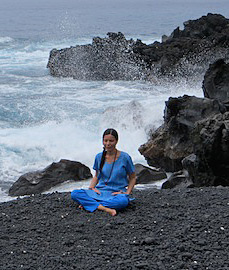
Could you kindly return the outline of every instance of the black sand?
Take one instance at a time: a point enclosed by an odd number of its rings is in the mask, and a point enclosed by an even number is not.
[[[224,270],[229,269],[229,188],[217,188],[211,188],[179,190],[155,190],[135,191],[134,195],[136,199],[127,209],[121,212],[115,217],[111,217],[106,213],[97,211],[93,213],[88,213],[77,208],[77,204],[71,201],[69,193],[56,193],[48,195],[38,195],[0,204],[0,270],[26,269],[30,270],[94,269],[156,269],[160,270],[181,269],[198,269]]]

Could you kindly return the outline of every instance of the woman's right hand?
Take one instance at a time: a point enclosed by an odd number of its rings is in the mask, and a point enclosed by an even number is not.
[[[95,191],[96,193],[100,195],[101,193],[98,189],[94,188],[88,188],[91,190]]]

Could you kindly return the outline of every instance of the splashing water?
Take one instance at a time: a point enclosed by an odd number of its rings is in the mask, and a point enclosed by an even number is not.
[[[105,128],[113,127],[118,130],[120,139],[118,145],[119,149],[127,152],[132,156],[134,163],[140,162],[146,164],[145,159],[138,153],[138,147],[147,141],[148,132],[158,127],[163,121],[163,113],[166,101],[170,97],[188,95],[203,96],[201,86],[203,78],[198,77],[193,81],[187,81],[181,77],[176,80],[163,82],[125,81],[79,81],[71,79],[55,78],[51,77],[46,67],[51,49],[55,48],[59,49],[82,44],[90,44],[94,36],[104,37],[107,32],[123,32],[127,39],[138,38],[148,44],[160,39],[163,34],[169,35],[177,26],[182,26],[183,22],[190,19],[195,19],[210,12],[222,14],[228,16],[228,1],[223,0],[220,5],[216,0],[202,1],[195,0],[185,2],[175,1],[141,1],[137,0],[119,1],[90,1],[90,8],[86,5],[89,1],[68,1],[68,4],[56,0],[54,10],[52,1],[41,0],[36,2],[23,0],[15,4],[15,9],[12,9],[10,1],[2,1],[0,21],[5,27],[0,30],[0,173],[0,201],[8,200],[7,190],[21,175],[29,171],[42,169],[54,161],[58,161],[62,158],[80,161],[92,169],[95,154],[103,149],[101,136]],[[86,187],[88,181],[76,183],[69,183],[56,189],[65,190],[72,189],[74,185]],[[190,75],[194,66],[190,65]],[[198,74],[198,65],[196,69]]]

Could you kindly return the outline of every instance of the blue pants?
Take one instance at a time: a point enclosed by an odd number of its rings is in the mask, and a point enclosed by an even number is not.
[[[71,198],[75,201],[77,202],[84,207],[84,209],[90,212],[94,212],[98,207],[99,205],[103,205],[105,207],[111,208],[113,209],[120,210],[128,206],[129,200],[128,196],[125,194],[120,194],[112,196],[113,197],[106,200],[97,201],[96,199],[90,197],[85,191],[86,190],[80,189],[82,190],[75,190],[71,192]]]

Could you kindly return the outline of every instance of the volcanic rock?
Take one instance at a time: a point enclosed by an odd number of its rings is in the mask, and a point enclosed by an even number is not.
[[[168,180],[163,183],[162,185],[162,189],[181,188],[193,187],[194,186],[192,181],[190,180],[188,172],[184,170],[183,170],[176,172],[171,175]]]
[[[50,188],[69,180],[75,180],[73,181],[84,180],[89,178],[93,176],[92,175],[89,168],[79,162],[62,159],[56,163],[55,162],[50,165],[44,169],[40,171],[30,172],[20,176],[18,180],[13,184],[9,190],[9,196],[18,196],[34,194],[40,193],[46,191]]]
[[[204,96],[208,98],[215,99],[216,99],[226,104],[229,103],[229,64],[226,64],[224,60],[220,59],[210,65],[204,77],[203,86]]]
[[[219,14],[212,14],[210,13],[196,20],[190,20],[184,23],[184,30],[180,30],[178,26],[169,37],[163,36],[162,42],[155,42],[149,45],[145,44],[139,40],[135,41],[126,39],[122,33],[108,33],[108,38],[102,38],[98,37],[94,38],[92,44],[77,46],[59,50],[53,49],[50,53],[49,60],[47,66],[52,76],[72,77],[81,80],[137,80],[141,79],[150,80],[154,77],[164,75],[173,77],[177,75],[188,78],[194,76],[202,76],[206,71],[209,64],[220,58],[229,59],[229,20]]]
[[[229,20],[219,14],[214,14],[208,13],[207,15],[195,20],[190,20],[184,23],[184,30],[180,30],[178,26],[169,37],[163,36],[162,42],[154,42],[153,44],[147,45],[139,42],[134,47],[134,52],[147,63],[147,65],[153,73],[170,76],[184,76],[186,77],[204,75],[207,69],[209,64],[220,58],[229,58],[228,48],[229,46]]]
[[[191,138],[191,132],[193,131],[195,122],[216,114],[225,112],[225,108],[219,101],[205,98],[196,98],[198,97],[184,95],[183,97],[171,98],[167,101],[164,116],[164,124],[154,132],[148,142],[139,147],[139,151],[146,159],[150,166],[163,168],[164,170],[174,172],[182,169],[181,161],[187,156],[193,153],[193,142]]]
[[[56,269],[60,270],[73,269],[77,270],[88,269],[108,270],[113,269],[139,269],[151,270],[176,269],[193,269],[225,270],[229,268],[228,253],[228,240],[229,236],[228,223],[229,214],[228,209],[228,196],[229,188],[204,187],[184,190],[163,190],[149,189],[140,191],[134,190],[134,199],[126,209],[119,211],[117,216],[113,217],[102,211],[96,211],[91,214],[77,208],[78,204],[71,200],[70,193],[39,194],[33,196],[2,203],[0,203],[0,222],[1,226],[0,235],[0,270],[24,269],[51,270]]]
[[[191,136],[194,144],[194,155],[187,157],[183,162],[183,166],[189,173],[189,175],[195,186],[199,187],[202,186],[219,186],[217,185],[228,186],[229,184],[229,116],[229,112],[222,114],[218,114],[212,117],[203,120],[196,123]]]
[[[53,49],[50,53],[49,61],[47,65],[50,71],[50,74],[54,76],[71,77],[80,80],[125,80],[140,79],[146,75],[146,72],[144,64],[141,59],[137,59],[137,56],[133,54],[132,47],[135,42],[132,40],[126,40],[123,34],[119,32],[120,33],[108,33],[108,38],[100,38],[98,37],[94,38],[92,44],[84,45],[80,45],[60,50]]]
[[[168,178],[167,177],[166,173],[164,171],[160,170],[153,169],[149,167],[145,166],[141,164],[135,164],[135,170],[137,178],[137,184],[146,184],[152,182],[158,181],[164,179]]]

